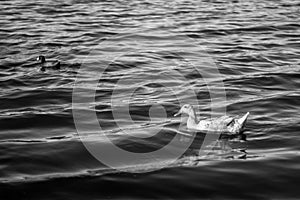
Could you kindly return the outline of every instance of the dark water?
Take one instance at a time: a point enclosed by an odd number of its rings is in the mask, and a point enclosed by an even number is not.
[[[300,5],[297,0],[269,1],[161,1],[82,1],[78,0],[54,1],[13,0],[0,2],[0,57],[0,99],[0,196],[4,199],[53,199],[164,198],[299,198],[300,172],[299,101],[300,27],[299,23]],[[80,68],[102,59],[105,53],[113,56],[128,48],[142,51],[122,56],[110,66],[96,88],[95,107],[100,125],[104,130],[97,133],[90,133],[92,140],[94,134],[109,134],[118,146],[135,151],[149,151],[165,144],[178,133],[179,118],[172,117],[179,108],[178,99],[190,100],[188,87],[192,87],[198,99],[198,109],[203,116],[210,114],[210,94],[205,83],[197,71],[183,62],[179,54],[192,58],[195,52],[204,51],[215,61],[221,75],[215,76],[207,81],[223,80],[228,100],[222,104],[230,115],[239,115],[251,111],[243,137],[221,137],[208,156],[197,156],[195,144],[178,160],[162,169],[154,161],[143,167],[130,167],[135,173],[119,172],[106,167],[93,157],[85,148],[75,128],[72,112],[72,97],[73,87]],[[131,132],[146,136],[157,127],[163,130],[149,140],[138,138],[124,139],[118,128],[130,129],[129,122],[120,118],[123,127],[118,127],[112,114],[111,98],[115,85],[122,75],[131,80],[139,79],[139,85],[123,85],[116,89],[114,99],[120,107],[125,104],[122,100],[130,89],[136,88],[130,104],[131,117],[137,123],[138,131],[132,128]],[[34,59],[39,55],[61,60],[61,70],[48,70],[42,72]],[[181,73],[187,81],[172,76],[172,81],[160,76],[151,79],[152,74],[166,73],[173,70]],[[81,76],[87,80],[92,79],[97,71],[96,66]],[[149,109],[153,104],[158,105],[153,112],[154,118],[149,121]],[[160,105],[166,109],[166,116],[159,115]],[[162,84],[168,84],[174,91],[167,90]],[[109,40],[106,46],[98,45]],[[96,54],[90,54],[94,49],[98,49]],[[200,135],[200,144],[205,135]]]

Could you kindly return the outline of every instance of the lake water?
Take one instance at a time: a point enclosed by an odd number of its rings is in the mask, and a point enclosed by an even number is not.
[[[131,199],[152,198],[170,199],[177,198],[300,198],[300,139],[299,135],[300,121],[300,75],[300,3],[295,0],[269,1],[250,0],[162,1],[136,1],[87,1],[77,0],[55,1],[12,0],[0,2],[0,68],[0,193],[3,199],[94,199],[127,198]],[[192,140],[179,117],[172,117],[180,108],[181,103],[193,104],[201,117],[217,116],[225,113],[233,116],[251,112],[243,135],[233,136],[222,136],[203,154],[199,153],[206,137],[205,133],[197,133],[197,137]],[[109,159],[114,159],[114,153],[104,151],[110,144],[106,138],[119,148],[138,155],[154,152],[169,144],[178,135],[179,142],[193,141],[177,159],[171,162],[166,158],[151,157],[142,165],[136,160],[127,163],[125,159],[115,163],[122,171],[113,169],[90,153],[85,145],[96,144]],[[42,54],[48,59],[60,60],[62,69],[41,71],[35,58]],[[74,102],[74,86],[90,92],[83,96],[88,97],[95,102]],[[79,122],[74,121],[73,113],[80,109]],[[84,134],[77,133],[78,125],[84,127]],[[95,113],[96,120],[88,117],[89,113]],[[93,127],[96,121],[101,127]]]

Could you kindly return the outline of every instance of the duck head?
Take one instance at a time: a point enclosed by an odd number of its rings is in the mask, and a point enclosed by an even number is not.
[[[182,106],[181,109],[173,116],[179,116],[177,115],[183,114],[194,115],[194,110],[192,106],[188,104],[186,104]]]
[[[40,61],[41,63],[45,63],[46,60],[45,57],[40,55],[40,56],[37,57],[37,61]]]

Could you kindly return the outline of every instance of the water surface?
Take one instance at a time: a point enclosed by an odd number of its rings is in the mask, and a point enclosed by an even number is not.
[[[291,0],[275,1],[169,1],[81,1],[77,0],[53,1],[1,1],[0,22],[0,68],[0,100],[0,192],[8,198],[29,199],[51,199],[60,198],[69,199],[124,198],[136,199],[145,198],[288,198],[299,198],[298,186],[300,182],[299,129],[299,81],[300,47],[299,2]],[[146,152],[162,147],[179,132],[179,119],[172,116],[179,108],[179,100],[191,100],[191,87],[199,100],[195,105],[202,117],[217,113],[211,113],[210,96],[206,83],[195,67],[183,61],[182,56],[197,59],[195,52],[205,52],[214,62],[222,75],[208,81],[222,81],[225,87],[227,101],[222,103],[229,115],[240,115],[247,112],[251,112],[243,137],[222,137],[206,157],[196,155],[205,134],[200,134],[186,153],[175,162],[162,169],[159,162],[153,162],[144,167],[127,166],[137,173],[118,172],[107,167],[94,158],[85,148],[76,131],[72,114],[72,90],[80,67],[93,66],[87,73],[80,75],[88,80],[93,80],[98,69],[92,63],[102,61],[101,54],[113,55],[126,50],[136,50],[121,57],[109,66],[96,88],[95,107],[100,125],[105,130],[92,134],[108,134],[119,147],[136,152]],[[123,128],[145,136],[157,128],[162,128],[161,132],[149,139],[133,138],[125,139],[112,114],[111,97],[114,91],[120,107],[127,103],[122,101],[132,88],[136,88],[130,102],[131,116],[139,129],[131,129],[129,121],[117,119],[123,124]],[[38,55],[44,55],[48,58],[61,60],[61,71],[49,70],[41,72],[35,60]],[[129,80],[138,80],[138,85],[124,85],[113,90],[120,77],[125,77]],[[200,72],[209,72],[210,66],[199,65]],[[184,81],[170,72],[178,72],[189,81]],[[111,40],[111,46],[101,46],[102,41]],[[149,110],[155,104],[152,121],[149,116]],[[166,116],[159,115],[162,106],[166,111]],[[166,79],[159,74],[166,74],[174,79]],[[96,48],[97,56],[90,55]]]

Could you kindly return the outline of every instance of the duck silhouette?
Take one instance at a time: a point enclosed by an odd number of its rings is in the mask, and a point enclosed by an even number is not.
[[[38,55],[37,61],[39,61],[39,64],[41,68],[40,69],[41,71],[45,71],[47,69],[52,69],[56,70],[60,69],[60,62],[57,60],[46,60],[45,56],[40,55],[39,57]]]
[[[180,114],[186,114],[189,116],[187,122],[187,128],[192,130],[201,131],[223,132],[229,134],[236,134],[241,133],[246,123],[247,119],[249,115],[249,112],[248,112],[240,118],[227,116],[218,117],[220,118],[210,119],[198,120],[194,109],[192,105],[186,104],[181,107],[181,108],[178,113],[177,113],[173,116],[177,116]]]

